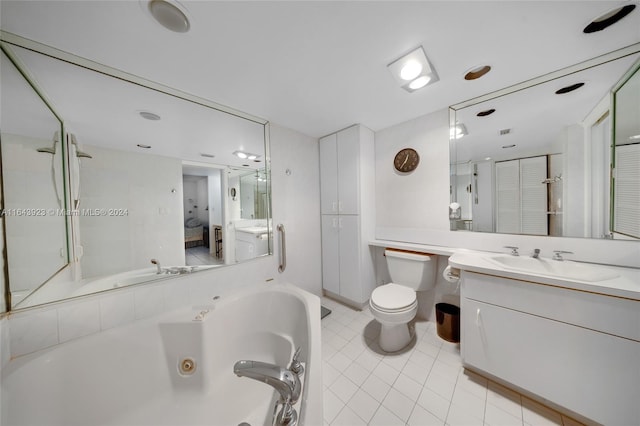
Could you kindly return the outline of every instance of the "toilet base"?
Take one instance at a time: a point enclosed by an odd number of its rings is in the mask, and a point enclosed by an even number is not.
[[[407,323],[399,324],[381,324],[381,328],[379,340],[379,345],[382,350],[386,352],[396,352],[406,347],[410,342],[412,337]]]

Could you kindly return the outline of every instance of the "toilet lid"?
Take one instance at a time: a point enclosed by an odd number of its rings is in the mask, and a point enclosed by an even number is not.
[[[410,307],[416,303],[416,294],[413,289],[393,283],[391,283],[377,287],[373,292],[371,296],[371,301],[375,307],[385,311],[396,311],[403,310]]]

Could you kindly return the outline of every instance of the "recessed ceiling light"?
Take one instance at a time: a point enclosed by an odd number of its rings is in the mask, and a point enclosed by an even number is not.
[[[479,117],[484,117],[493,114],[496,110],[492,108],[493,109],[490,109],[478,112],[476,115]]]
[[[490,161],[492,158],[493,157],[485,157],[485,161]]]
[[[491,70],[491,66],[485,65],[483,66],[479,66],[472,69],[467,72],[464,77],[465,80],[474,80],[479,78],[485,75]]]
[[[554,94],[565,94],[573,91],[576,90],[581,87],[586,83],[582,82],[580,83],[576,83],[562,88],[557,90]]]
[[[147,111],[139,111],[139,114],[142,118],[153,121],[157,121],[161,119],[162,118],[158,115],[154,113]]]
[[[208,158],[214,158],[215,156],[216,155],[205,153],[200,153],[200,156]]]
[[[505,145],[501,147],[504,149],[512,148],[516,146],[516,144],[511,144],[509,145]]]
[[[142,144],[138,144],[136,145],[140,148],[146,149],[150,149],[152,147],[149,145]]]
[[[172,31],[182,33],[189,31],[190,27],[190,22],[185,13],[176,1],[168,0],[151,0],[148,4],[149,11],[156,21],[166,28]]]
[[[597,32],[603,30],[616,23],[622,19],[630,13],[636,8],[636,4],[631,4],[620,7],[618,7],[596,18],[583,29],[583,32],[587,34]]]

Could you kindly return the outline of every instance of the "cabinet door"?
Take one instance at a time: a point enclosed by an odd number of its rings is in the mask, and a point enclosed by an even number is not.
[[[360,169],[359,165],[360,155],[360,126],[354,126],[337,133],[337,164],[338,214],[359,214],[359,181]]]
[[[640,415],[637,404],[640,399],[640,370],[638,364],[640,357],[640,343],[560,322],[468,299],[462,297],[462,329],[461,342],[462,356],[465,364],[477,368],[602,424],[616,424],[621,425],[640,424]]]
[[[320,160],[321,194],[321,214],[338,214],[338,164],[337,141],[337,134],[332,134],[319,140]]]
[[[340,258],[339,235],[339,219],[337,215],[322,215],[322,276],[323,288],[335,294],[340,294],[340,277],[339,272]]]
[[[338,224],[340,231],[339,241],[340,251],[340,295],[348,299],[358,303],[364,303],[361,279],[360,241],[359,222],[359,216],[349,215],[341,215],[338,220]]]

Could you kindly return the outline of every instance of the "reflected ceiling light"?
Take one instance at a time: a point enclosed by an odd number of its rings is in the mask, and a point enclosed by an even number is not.
[[[137,144],[137,147],[144,149],[149,149],[152,147],[149,145],[141,144]]]
[[[510,145],[505,145],[501,147],[504,149],[512,148],[516,146],[516,144],[508,144]]]
[[[182,33],[188,32],[190,28],[190,23],[185,12],[176,1],[168,0],[152,0],[148,2],[148,10],[159,24],[172,31]]]
[[[154,113],[147,111],[138,111],[139,115],[143,118],[152,121],[158,121],[162,118],[160,116]]]
[[[402,88],[410,92],[417,90],[431,83],[438,81],[438,77],[436,72],[431,66],[424,52],[422,45],[402,57],[389,64],[388,68]]]
[[[568,93],[578,89],[585,85],[584,81],[579,83],[576,83],[562,88],[558,90],[554,93],[559,95]]]
[[[459,139],[468,134],[465,124],[460,123],[453,126],[455,127],[450,128],[450,139]]]
[[[205,153],[200,153],[200,156],[208,158],[214,158],[215,156],[216,155]]]
[[[630,4],[622,7],[618,7],[596,18],[583,29],[584,33],[588,34],[596,32],[603,30],[616,23],[622,19],[630,13],[636,8],[636,4]]]
[[[629,140],[634,141],[640,141],[640,134],[636,134],[636,135],[631,136],[630,135]]]
[[[238,150],[239,151],[234,151],[233,154],[239,158],[243,159],[247,159],[256,161],[259,156],[259,155],[246,152]]]

